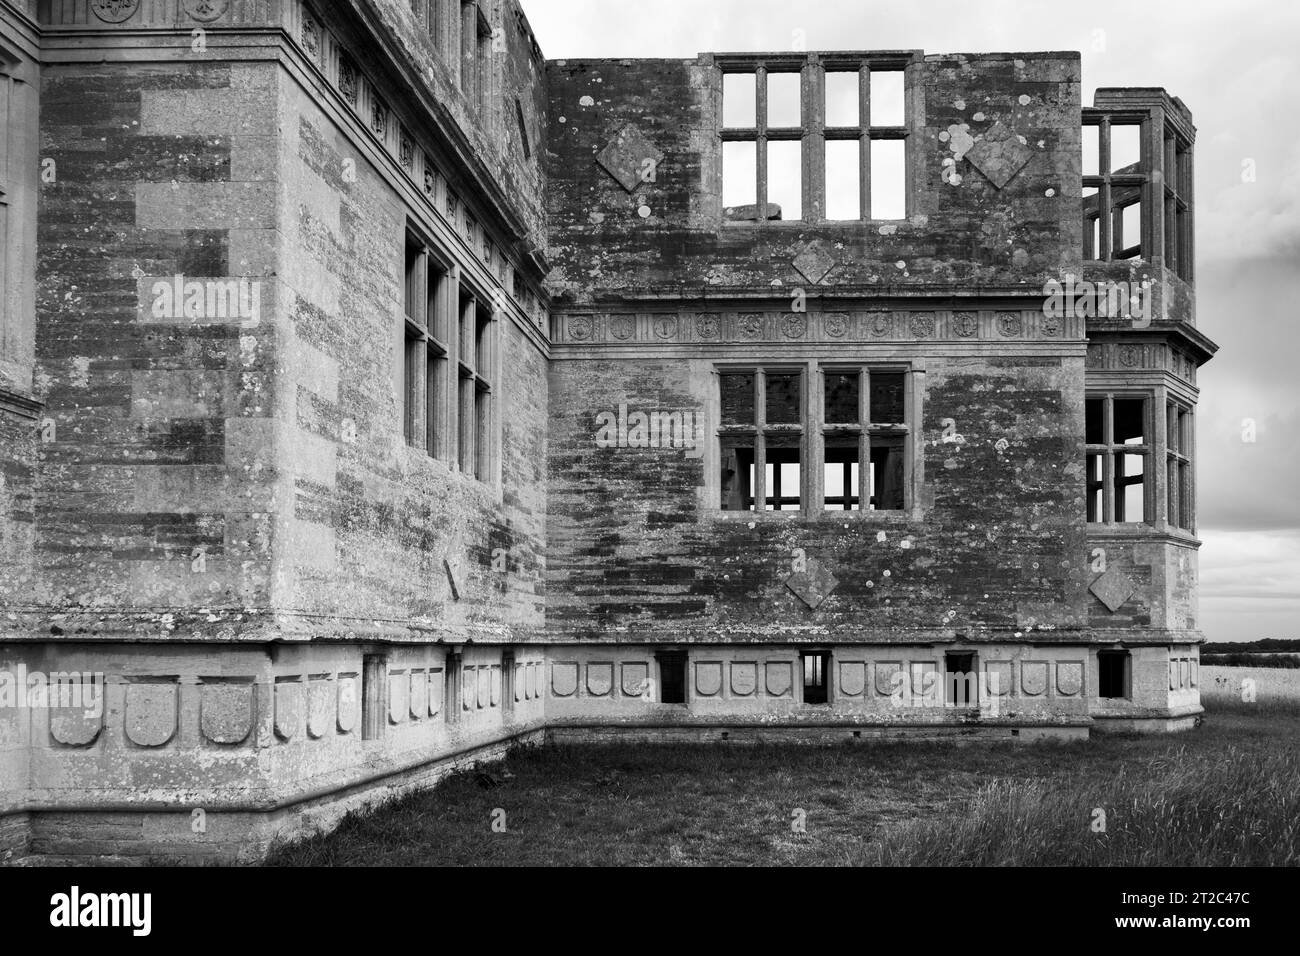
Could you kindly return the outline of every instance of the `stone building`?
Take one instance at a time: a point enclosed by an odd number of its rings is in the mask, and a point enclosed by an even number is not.
[[[0,158],[0,628],[0,853],[7,858],[256,858],[273,841],[519,744],[551,739],[866,739],[882,736],[1078,737],[1109,728],[1175,730],[1190,726],[1199,710],[1193,417],[1197,369],[1216,349],[1195,327],[1191,113],[1162,89],[1103,89],[1084,107],[1078,54],[773,53],[658,60],[545,61],[515,0],[0,0],[4,138]]]

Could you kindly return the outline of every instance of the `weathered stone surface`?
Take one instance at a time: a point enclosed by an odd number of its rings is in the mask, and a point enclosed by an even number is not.
[[[1033,697],[1044,696],[1047,692],[1049,663],[1045,661],[1023,661],[1020,666],[1021,672],[1021,688],[1025,696]]]
[[[757,662],[743,661],[745,662],[733,662],[730,667],[731,677],[731,693],[738,697],[748,697],[753,695],[757,688]]]
[[[823,565],[819,562],[808,560],[806,570],[797,572],[786,578],[785,586],[810,608],[815,610],[833,593],[839,583],[838,579]]]
[[[650,182],[657,177],[657,168],[664,158],[664,154],[635,126],[627,125],[597,154],[597,161],[629,194],[645,182]]]
[[[231,745],[244,742],[252,731],[254,716],[254,685],[250,682],[205,682],[199,685],[200,707],[200,727],[205,739],[213,743]]]
[[[765,686],[768,695],[775,698],[781,698],[790,696],[792,692],[792,677],[793,665],[789,662],[782,661],[778,662],[768,662],[765,667]]]
[[[1137,587],[1129,577],[1117,567],[1113,565],[1090,584],[1089,589],[1112,613],[1118,611],[1136,591]]]
[[[282,741],[291,741],[302,735],[305,721],[305,696],[304,685],[301,680],[276,680],[274,687],[274,721],[275,733]]]
[[[695,689],[697,694],[703,697],[714,697],[721,693],[723,676],[722,672],[723,666],[721,662],[715,661],[702,661],[695,664]]]
[[[999,121],[994,124],[964,156],[976,168],[999,190],[1004,188],[1028,163],[1034,155],[1033,151],[1025,144],[1007,127]]]
[[[646,689],[646,683],[649,678],[649,666],[643,662],[629,662],[622,665],[622,675],[621,690],[624,695],[630,697],[640,697]]]
[[[177,729],[179,687],[174,683],[131,683],[127,685],[125,695],[125,726],[127,738],[137,746],[154,748],[163,746],[171,741]]]
[[[859,697],[864,693],[866,685],[866,663],[856,661],[850,661],[840,663],[840,691],[845,695],[851,697]]]

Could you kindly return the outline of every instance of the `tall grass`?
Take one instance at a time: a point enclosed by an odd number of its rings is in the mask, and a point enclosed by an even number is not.
[[[981,789],[962,811],[939,819],[910,821],[887,829],[870,861],[886,865],[1071,866],[1189,866],[1300,865],[1300,751],[1273,749],[1253,752],[1231,746],[1221,753],[1190,755],[1185,748],[1157,757],[1140,778],[1123,772],[1105,781],[1078,777],[1050,782],[999,780]]]

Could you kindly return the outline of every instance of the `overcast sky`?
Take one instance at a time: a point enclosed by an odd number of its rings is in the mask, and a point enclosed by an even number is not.
[[[1201,624],[1209,640],[1300,637],[1300,270],[1300,125],[1295,104],[1300,85],[1300,2],[1097,2],[1082,4],[976,0],[972,2],[831,0],[522,0],[546,57],[692,57],[700,51],[790,50],[800,30],[809,49],[921,49],[928,53],[1058,50],[1081,51],[1085,105],[1098,86],[1162,86],[1188,104],[1198,128],[1196,159],[1198,324],[1222,349],[1200,375],[1202,397],[1198,418],[1201,552]],[[1242,422],[1249,417],[1257,423],[1257,442],[1242,442]],[[1245,167],[1253,168],[1254,182],[1242,181]]]

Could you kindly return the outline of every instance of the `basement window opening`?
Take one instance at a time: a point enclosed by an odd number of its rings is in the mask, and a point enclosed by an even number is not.
[[[1130,698],[1131,658],[1130,652],[1123,650],[1098,651],[1098,697],[1104,699],[1126,699]]]
[[[945,685],[947,702],[954,706],[968,706],[978,704],[979,698],[975,653],[971,652],[950,652],[945,654]]]
[[[803,686],[803,700],[804,704],[821,705],[829,703],[829,687],[830,653],[822,650],[817,652],[806,652],[802,654]]]
[[[676,704],[681,705],[686,703],[686,679],[687,661],[685,652],[675,651],[661,651],[656,656],[659,673],[660,702],[666,704]]]

